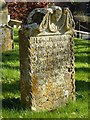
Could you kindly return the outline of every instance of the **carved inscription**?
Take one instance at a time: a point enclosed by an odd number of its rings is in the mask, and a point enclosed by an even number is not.
[[[29,41],[31,49],[30,50],[32,70],[31,72],[34,73],[39,73],[41,70],[44,74],[47,71],[51,71],[55,69],[56,69],[60,68],[58,69],[62,70],[61,66],[65,64],[65,61],[67,65],[68,59],[68,41],[65,37],[64,35],[63,37],[57,36],[50,37],[46,36],[48,37],[31,37]],[[36,65],[39,66],[41,67],[35,67]]]
[[[69,54],[70,56],[69,49],[69,45],[68,45],[70,41],[70,36],[68,35],[69,36],[61,35],[63,36],[58,35],[56,36],[49,36],[43,37],[45,36],[39,37],[31,37],[30,36],[29,43],[30,48],[28,52],[30,59],[30,64],[31,72],[30,77],[31,75],[32,91],[32,95],[33,93],[32,99],[33,103],[36,102],[33,106],[34,107],[38,109],[41,109],[38,105],[38,101],[39,103],[39,105],[42,106],[42,109],[47,109],[51,109],[55,107],[58,100],[60,100],[66,96],[68,97],[71,91],[70,90],[71,74],[68,71],[68,66],[70,69],[70,65]],[[51,104],[51,106],[47,108],[45,107],[47,106]],[[54,95],[57,98],[55,99],[54,99]],[[54,100],[54,102],[56,103],[53,103],[53,98]],[[48,98],[48,102],[47,100]],[[65,92],[66,91],[68,92]],[[64,92],[66,93],[63,93]]]

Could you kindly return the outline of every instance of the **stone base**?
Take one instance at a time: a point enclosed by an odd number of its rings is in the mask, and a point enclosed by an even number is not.
[[[11,29],[6,26],[2,27],[0,27],[0,52],[3,52],[8,50],[12,50],[13,46],[13,40],[11,38]]]
[[[29,37],[25,36],[23,32],[20,32],[20,53],[21,73],[21,99],[24,104],[28,107],[29,107],[33,110],[39,111],[42,110],[51,110],[55,109],[60,106],[61,106],[67,102],[69,98],[74,98],[75,87],[74,78],[74,65],[73,46],[73,39],[68,35],[57,35],[49,36],[33,37],[27,38]]]

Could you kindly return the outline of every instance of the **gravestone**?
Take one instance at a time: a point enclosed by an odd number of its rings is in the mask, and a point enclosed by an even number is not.
[[[12,33],[12,29],[9,25],[8,27],[8,10],[4,0],[3,0],[1,1],[0,2],[0,52],[7,51],[7,50],[11,50],[13,46],[13,42],[11,34]]]
[[[48,8],[37,8],[35,9],[31,12],[30,13],[27,18],[26,24],[22,25],[22,26],[19,32],[20,41],[19,46],[20,44],[20,61],[21,81],[20,79],[21,85],[21,99],[24,105],[32,109],[37,111],[44,110],[53,110],[60,106],[61,106],[67,103],[69,99],[75,99],[75,91],[74,70],[74,56],[73,45],[74,29],[75,25],[74,22],[73,17],[70,10],[67,8],[63,8],[56,6],[52,6]]]

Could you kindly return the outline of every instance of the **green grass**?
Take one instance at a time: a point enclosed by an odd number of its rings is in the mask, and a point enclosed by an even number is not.
[[[0,96],[1,99],[2,97],[2,118],[88,118],[88,92],[90,92],[90,81],[88,80],[89,66],[89,59],[90,55],[88,47],[89,49],[90,42],[87,40],[83,40],[75,38],[75,76],[76,82],[75,80],[76,88],[76,102],[70,101],[67,105],[57,109],[51,112],[45,111],[47,112],[34,112],[22,106],[21,102],[20,101],[20,82],[19,84],[20,79],[20,75],[19,66],[20,66],[19,59],[19,52],[18,39],[17,32],[15,32],[15,36],[14,39],[15,45],[14,43],[15,48],[13,50],[2,53],[2,60],[1,65],[2,63],[2,69],[0,70],[2,74],[2,96]]]

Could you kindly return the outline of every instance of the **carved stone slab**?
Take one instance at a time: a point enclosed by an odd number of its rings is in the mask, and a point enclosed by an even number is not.
[[[51,21],[48,21],[49,23],[47,23],[46,17],[50,17],[50,11],[53,15],[54,13],[54,9],[58,8],[61,12],[59,18],[61,18],[62,10],[60,7],[54,6],[52,8],[48,8],[48,10],[44,9],[39,9],[40,14],[44,13],[46,15],[43,15],[42,20],[37,22],[37,21],[39,14],[38,15],[36,14],[38,9],[31,12],[31,13],[27,19],[27,24],[22,26],[22,27],[19,34],[20,38],[20,58],[21,82],[21,99],[24,104],[28,107],[29,107],[33,110],[38,110],[36,111],[45,110],[52,110],[68,102],[68,99],[73,98],[75,98],[75,93],[74,72],[74,66],[73,37],[72,37],[74,33],[72,32],[74,29],[73,27],[68,30],[66,29],[63,33],[61,29],[60,32],[57,25],[53,23],[53,25],[49,24]],[[56,28],[51,28],[54,24]]]
[[[7,6],[5,2],[5,0],[0,0],[0,52],[7,51],[7,50],[11,50],[13,46],[12,35],[11,36],[12,29],[9,25],[8,27],[8,10]]]
[[[12,29],[6,26],[0,26],[0,52],[3,52],[8,50],[12,50],[13,46],[13,40],[11,38],[11,33]]]

